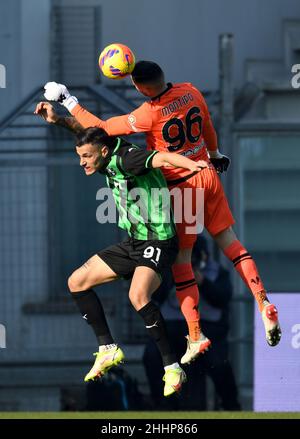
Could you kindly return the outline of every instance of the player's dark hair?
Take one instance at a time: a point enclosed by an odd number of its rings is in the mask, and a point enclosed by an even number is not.
[[[76,146],[79,147],[85,144],[90,144],[98,146],[102,146],[104,145],[106,146],[110,149],[114,147],[116,142],[116,138],[113,136],[109,136],[106,132],[106,131],[101,128],[95,127],[90,127],[79,132],[76,136]]]
[[[159,65],[154,62],[148,61],[141,61],[137,62],[131,75],[134,82],[140,84],[150,84],[159,82],[164,81],[164,75],[163,71]]]

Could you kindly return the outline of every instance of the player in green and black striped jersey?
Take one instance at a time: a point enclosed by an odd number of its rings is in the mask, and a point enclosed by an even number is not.
[[[174,224],[172,210],[170,206],[170,194],[164,177],[161,171],[152,167],[152,160],[157,151],[146,152],[134,145],[127,143],[124,139],[116,138],[112,153],[110,155],[109,162],[104,171],[107,177],[107,182],[112,191],[119,213],[119,226],[127,231],[130,237],[140,240],[165,240],[171,238],[177,233]]]
[[[153,190],[167,189],[166,182],[159,168],[163,166],[180,166],[197,172],[208,165],[204,162],[197,163],[177,154],[145,151],[119,138],[110,137],[100,128],[88,128],[77,135],[76,151],[80,157],[80,163],[87,176],[99,171],[107,176],[107,181],[112,190],[120,215],[119,225],[128,231],[130,239],[101,251],[73,273],[69,280],[69,287],[83,316],[93,327],[100,346],[94,365],[85,378],[86,382],[102,375],[111,367],[121,362],[124,356],[122,351],[114,342],[107,323],[101,303],[92,288],[103,283],[114,280],[121,276],[132,279],[129,294],[131,302],[144,321],[147,329],[156,342],[162,357],[166,372],[164,378],[165,382],[164,395],[168,396],[179,390],[185,379],[185,374],[178,364],[169,344],[163,318],[158,308],[151,300],[151,295],[159,286],[164,268],[171,266],[177,256],[178,246],[169,197],[166,204],[160,194],[153,196]]]

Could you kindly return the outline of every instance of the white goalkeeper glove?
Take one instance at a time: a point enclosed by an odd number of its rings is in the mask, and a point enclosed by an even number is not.
[[[54,82],[47,82],[44,87],[45,91],[44,96],[47,100],[59,102],[62,105],[67,108],[68,111],[71,112],[73,108],[77,105],[78,101],[78,99],[74,96],[72,96],[65,85]]]

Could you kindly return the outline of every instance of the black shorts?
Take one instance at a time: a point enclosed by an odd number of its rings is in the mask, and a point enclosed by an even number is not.
[[[141,266],[145,266],[151,268],[162,277],[165,270],[169,268],[175,261],[179,249],[177,235],[172,238],[167,240],[137,240],[133,238],[130,238],[118,244],[108,247],[102,251],[98,252],[98,256],[118,275],[126,279],[130,279],[132,276],[136,267]]]

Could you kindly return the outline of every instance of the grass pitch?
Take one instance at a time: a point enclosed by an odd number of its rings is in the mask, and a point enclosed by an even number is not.
[[[157,412],[153,411],[141,412],[124,411],[120,412],[0,412],[0,419],[104,419],[108,420],[113,419],[185,419],[300,419],[300,412],[198,412],[178,411],[174,412],[162,411]]]

